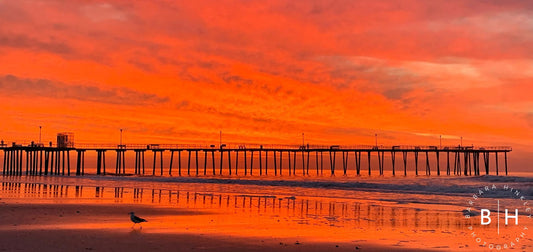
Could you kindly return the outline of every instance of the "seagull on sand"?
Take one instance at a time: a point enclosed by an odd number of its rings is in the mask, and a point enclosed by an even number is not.
[[[142,225],[139,223],[146,222],[148,221],[135,215],[134,212],[130,212],[129,215],[130,213],[130,218],[133,223],[134,223],[132,227],[133,229],[137,223],[138,224],[139,224],[141,229],[142,229]]]

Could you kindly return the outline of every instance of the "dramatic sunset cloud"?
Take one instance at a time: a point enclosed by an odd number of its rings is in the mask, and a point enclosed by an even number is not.
[[[0,1],[0,97],[2,101],[0,137],[6,141],[29,142],[38,138],[38,126],[42,126],[45,141],[53,140],[57,132],[73,131],[78,142],[116,143],[120,128],[125,128],[125,142],[146,143],[216,143],[221,130],[225,142],[299,144],[303,132],[309,144],[373,144],[375,133],[382,145],[439,145],[439,136],[443,135],[443,145],[458,145],[462,136],[464,145],[512,145],[511,165],[526,171],[533,159],[533,3],[528,1],[192,1]]]

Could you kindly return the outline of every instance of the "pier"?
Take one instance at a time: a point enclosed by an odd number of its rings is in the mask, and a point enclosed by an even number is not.
[[[33,145],[0,146],[3,155],[3,164],[2,175],[7,176],[45,176],[49,175],[76,176],[85,176],[85,154],[91,152],[96,154],[95,175],[182,176],[199,176],[204,175],[223,176],[287,176],[360,175],[364,173],[371,175],[383,175],[386,168],[394,175],[407,175],[414,172],[414,175],[478,176],[483,174],[508,175],[508,152],[512,151],[512,147],[504,146],[476,147],[472,146],[341,146],[337,145],[327,146],[254,145],[216,146],[159,144],[143,145],[120,145],[80,144],[75,147],[65,147]],[[106,153],[110,153],[115,162],[114,172],[106,171]],[[134,167],[126,166],[126,153],[135,153]],[[71,153],[76,154],[75,167],[71,167]],[[499,156],[503,156],[504,171],[500,171],[500,163]],[[170,156],[166,166],[164,153]],[[153,161],[146,165],[145,156]],[[491,158],[495,168],[490,168]],[[415,169],[408,170],[408,166]]]

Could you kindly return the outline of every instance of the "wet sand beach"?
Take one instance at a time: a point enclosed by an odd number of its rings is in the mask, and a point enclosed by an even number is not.
[[[267,237],[242,237],[231,235],[193,233],[187,232],[187,227],[172,229],[157,226],[162,222],[160,216],[170,215],[185,217],[203,214],[191,211],[124,204],[126,205],[62,204],[46,203],[32,204],[28,202],[20,203],[15,200],[2,201],[0,208],[0,217],[3,221],[0,225],[0,250],[5,251],[390,251],[390,248],[366,242],[319,242],[303,239],[271,236]],[[132,229],[126,213],[133,208],[143,213],[146,218],[153,220],[145,224],[141,230],[138,226]],[[393,248],[397,251],[405,251],[413,249]],[[250,227],[249,232],[253,232],[254,228]]]
[[[524,188],[523,193],[529,198],[533,179],[525,177],[489,177],[476,178],[364,178],[356,179],[328,178],[308,180],[295,178],[286,181],[277,179],[264,180],[231,178],[217,180],[197,178],[103,177],[70,178],[64,177],[3,177],[0,190],[0,250],[8,251],[205,251],[488,251],[488,247],[480,245],[471,235],[473,231],[481,237],[494,239],[495,229],[472,225],[472,221],[464,217],[465,206],[473,191],[485,184],[506,185]],[[533,243],[528,235],[512,246],[515,251],[529,251]],[[133,228],[128,213],[133,212],[149,221]],[[487,198],[491,210],[493,198],[505,204],[515,201],[500,193]],[[501,230],[513,234],[520,231],[513,226]],[[514,237],[499,237],[503,240]]]

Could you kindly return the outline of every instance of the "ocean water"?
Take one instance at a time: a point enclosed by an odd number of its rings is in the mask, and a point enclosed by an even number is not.
[[[228,176],[193,176],[171,177],[139,176],[37,176],[1,176],[0,198],[27,201],[34,203],[91,204],[128,204],[148,206],[158,208],[187,209],[205,214],[184,219],[180,216],[154,216],[158,232],[186,232],[222,235],[265,237],[277,237],[285,239],[322,241],[326,242],[371,243],[390,247],[425,248],[440,250],[490,250],[507,246],[514,249],[531,251],[533,247],[532,236],[524,227],[532,226],[528,199],[533,200],[533,176],[529,172],[512,176],[483,176],[475,177],[453,176],[360,176]],[[520,225],[504,225],[504,209],[518,209]],[[492,225],[480,225],[482,208],[492,212]],[[495,227],[496,221],[502,222]]]

